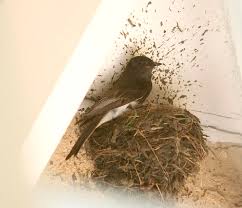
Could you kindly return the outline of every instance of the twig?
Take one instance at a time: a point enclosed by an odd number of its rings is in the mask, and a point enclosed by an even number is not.
[[[99,143],[94,139],[91,140],[95,143],[95,144],[99,146],[103,146],[103,145]]]
[[[143,183],[137,170],[136,165],[134,162],[132,162],[135,169],[135,171],[139,180],[140,185],[144,184]]]
[[[156,182],[156,187],[159,192],[161,199],[162,203],[164,200],[164,198],[158,184]]]
[[[168,176],[167,178],[168,175],[167,172],[166,172],[161,164],[160,160],[159,159],[151,145],[148,141],[147,139],[142,132],[138,129],[137,131],[145,140],[151,150],[158,162],[158,163],[160,166],[165,175],[166,180],[168,180]]]

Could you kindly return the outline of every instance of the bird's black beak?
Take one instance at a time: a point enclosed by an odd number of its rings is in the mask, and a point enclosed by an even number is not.
[[[161,64],[162,63],[154,62],[154,66],[160,66]]]

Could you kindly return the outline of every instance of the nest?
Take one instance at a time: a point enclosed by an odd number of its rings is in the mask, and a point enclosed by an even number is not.
[[[199,119],[186,110],[167,105],[162,105],[156,106],[146,105],[130,111],[114,120],[104,124],[96,130],[92,136],[86,144],[86,149],[87,153],[94,162],[95,169],[92,174],[92,177],[101,183],[110,184],[117,187],[128,189],[134,188],[143,191],[156,191],[164,196],[168,194],[173,195],[177,194],[184,184],[187,177],[199,170],[199,162],[207,155],[208,149],[206,142],[206,137],[203,133]]]

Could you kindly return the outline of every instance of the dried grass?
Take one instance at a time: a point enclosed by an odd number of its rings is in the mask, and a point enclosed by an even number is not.
[[[203,134],[199,119],[186,110],[167,105],[156,106],[152,105],[145,105],[128,112],[122,116],[114,120],[104,124],[96,130],[85,146],[87,153],[94,162],[94,170],[91,177],[102,184],[110,184],[115,187],[123,188],[126,190],[137,189],[141,191],[156,191],[160,195],[176,195],[183,186],[187,177],[195,172],[199,170],[199,162],[207,155],[208,149],[206,142],[206,136]]]

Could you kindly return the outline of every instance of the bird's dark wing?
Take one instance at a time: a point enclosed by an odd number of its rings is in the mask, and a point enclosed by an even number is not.
[[[86,115],[83,118],[79,126],[84,126],[84,128],[81,133],[75,144],[68,155],[67,154],[66,160],[67,160],[74,155],[75,156],[77,155],[81,147],[84,143],[92,134],[98,125],[99,123],[108,111],[126,104],[130,102],[132,102],[132,100],[128,99],[116,98],[118,99],[109,98],[111,99],[103,99],[99,104],[94,106],[90,112]]]
[[[80,125],[85,125],[83,130],[72,149],[66,158],[67,161],[71,156],[75,155],[76,156],[84,142],[90,137],[98,125],[99,123],[106,114],[108,112],[111,110],[135,101],[144,100],[148,95],[151,89],[148,88],[144,90],[121,90],[124,92],[120,93],[117,93],[117,90],[115,95],[111,93],[107,93],[105,97],[95,104],[94,105],[91,110],[85,115],[84,116]]]
[[[96,127],[102,118],[104,116],[100,115],[91,120],[93,121],[88,123],[87,124],[82,131],[81,135],[78,138],[75,144],[72,148],[69,154],[67,155],[66,160],[67,160],[74,155],[75,156],[77,155],[80,149],[83,144],[92,134],[96,128]]]
[[[96,102],[91,108],[90,111],[84,114],[83,115],[80,121],[78,121],[79,125],[81,126],[88,122],[92,118],[102,114],[106,114],[109,110],[114,109],[127,104],[131,102],[136,101],[143,102],[149,94],[151,89],[152,88],[146,88],[142,90],[129,89],[123,90],[125,89],[119,90],[115,90],[113,89],[107,92],[100,101]]]

